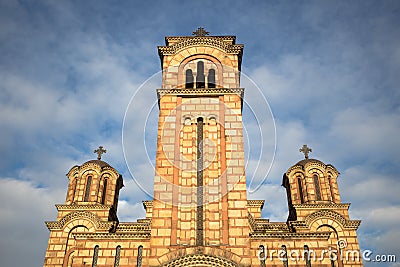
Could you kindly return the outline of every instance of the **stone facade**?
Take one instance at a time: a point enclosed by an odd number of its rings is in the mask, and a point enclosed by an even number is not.
[[[247,200],[242,123],[242,100],[245,92],[240,86],[240,71],[243,45],[235,44],[235,36],[208,36],[202,28],[192,36],[166,37],[166,45],[158,47],[163,70],[162,88],[157,90],[159,105],[159,122],[154,184],[154,200],[142,201],[147,217],[136,222],[119,222],[116,214],[119,191],[123,186],[122,176],[112,167],[102,160],[93,160],[72,168],[68,173],[69,185],[65,204],[57,206],[58,216],[55,222],[46,222],[50,235],[44,266],[222,266],[362,266],[362,262],[345,256],[347,251],[359,252],[356,230],[361,221],[350,220],[348,212],[349,204],[341,203],[337,182],[338,172],[333,166],[314,159],[305,159],[295,164],[284,174],[282,185],[286,188],[289,208],[289,216],[287,222],[272,222],[261,217],[264,200]]]

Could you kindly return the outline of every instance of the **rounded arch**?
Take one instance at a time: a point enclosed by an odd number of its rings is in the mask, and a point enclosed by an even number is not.
[[[217,68],[216,73],[216,80],[220,85],[223,79],[223,68],[221,63],[220,60],[213,56],[204,54],[194,54],[196,55],[191,55],[182,60],[178,68],[178,87],[182,87],[185,83],[185,81],[186,75],[184,70],[186,65],[190,62],[195,60],[200,59],[208,60],[215,64],[216,68]],[[215,86],[218,87],[218,84]]]
[[[100,221],[99,217],[96,215],[92,213],[85,211],[77,211],[68,214],[62,218],[59,222],[63,228],[64,232],[68,232],[77,226],[81,225],[87,228],[89,232],[95,232],[99,225],[98,226],[98,221]]]
[[[209,114],[207,117],[207,121],[215,121],[213,122],[217,121],[219,116],[216,114]]]
[[[101,173],[101,170],[94,168],[85,168],[81,170],[80,177],[86,179],[87,176],[93,176],[93,178],[97,178],[100,177]]]
[[[343,216],[336,212],[329,210],[322,210],[315,212],[307,216],[305,220],[307,224],[311,231],[317,231],[321,226],[325,225],[330,227],[334,229],[338,233],[342,233],[344,229],[345,223],[346,225],[346,220]]]
[[[203,254],[191,254],[193,255],[188,255],[174,259],[160,266],[165,267],[197,267],[201,266],[226,267],[238,267],[240,266],[236,263],[230,260],[224,258],[211,255]]]
[[[318,175],[318,177],[323,177],[324,175],[324,170],[321,168],[319,168],[314,166],[308,170],[308,173],[312,175]]]
[[[73,233],[84,232],[88,232],[89,228],[86,226],[82,224],[78,224],[74,226],[68,231],[67,239],[66,237],[64,256],[63,267],[71,267],[73,264],[74,255],[76,247],[76,243],[74,238],[72,238]]]
[[[330,253],[329,255],[331,262],[331,266],[342,266],[341,255],[341,249],[343,249],[347,246],[347,242],[344,238],[343,240],[339,235],[338,231],[332,225],[328,224],[323,224],[317,227],[317,231],[324,232],[331,232],[331,234],[327,242],[327,248]]]

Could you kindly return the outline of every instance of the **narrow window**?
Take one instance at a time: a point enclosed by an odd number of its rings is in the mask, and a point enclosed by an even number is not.
[[[311,263],[310,254],[309,247],[306,245],[304,245],[304,256],[306,263],[306,267],[311,267]]]
[[[315,175],[313,176],[315,189],[316,197],[317,200],[321,200],[321,192],[320,188],[319,179],[317,174],[313,174]]]
[[[302,203],[303,205],[304,201],[303,191],[301,178],[299,175],[297,178],[299,193],[301,205]]]
[[[90,193],[90,189],[92,180],[92,176],[88,176],[87,179],[86,188],[85,193],[84,202],[87,202],[89,199]]]
[[[96,267],[97,266],[98,254],[99,250],[99,246],[97,244],[94,248],[94,252],[93,257],[92,267]]]
[[[288,267],[288,260],[287,253],[287,249],[285,245],[282,245],[281,253],[281,257],[283,262],[283,266],[286,267]]]
[[[114,196],[114,201],[113,205],[115,206],[116,209],[118,203],[119,193],[120,190],[122,186],[121,183],[122,182],[121,179],[118,179],[116,183],[116,186]]]
[[[102,195],[101,204],[105,204],[106,197],[107,191],[107,184],[108,180],[106,179],[105,178],[104,182]]]
[[[259,254],[260,265],[263,267],[267,266],[265,264],[266,255],[265,254],[265,249],[263,245],[260,245],[259,248],[259,252],[258,256]]]
[[[118,245],[116,248],[116,253],[115,258],[114,267],[119,267],[120,260],[120,256],[121,246]]]
[[[187,69],[189,70],[186,70],[186,77],[185,88],[193,88],[194,83],[194,79],[192,70],[191,69]]]
[[[216,87],[215,80],[215,71],[214,69],[210,69],[208,75],[208,88],[214,88]]]
[[[197,67],[196,84],[196,88],[205,88],[205,81],[204,66],[204,62],[200,61],[197,63]]]
[[[198,118],[197,123],[197,207],[196,238],[196,245],[201,246],[203,245],[203,239],[204,235],[203,228],[203,146],[203,118]]]
[[[71,195],[72,193],[71,199],[71,201],[73,204],[75,195],[77,184],[78,179],[76,177],[73,182],[72,188],[71,191],[72,189]]]
[[[141,244],[138,248],[138,252],[137,263],[137,267],[142,267],[142,261],[143,247]]]
[[[333,188],[333,184],[332,180],[333,180],[330,174],[328,177],[329,188],[330,186],[331,200],[333,202],[335,202],[334,192]]]

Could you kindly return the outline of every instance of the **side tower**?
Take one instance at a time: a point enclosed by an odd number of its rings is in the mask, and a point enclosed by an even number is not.
[[[91,233],[107,233],[114,232],[119,222],[116,214],[118,201],[119,192],[123,185],[122,176],[112,167],[107,163],[99,159],[95,160],[90,160],[79,166],[72,167],[68,173],[69,184],[65,203],[57,205],[58,215],[56,221],[45,223],[50,231],[50,235],[44,263],[44,266],[70,266],[87,262],[92,262],[92,258],[90,254],[94,246],[89,246],[91,250],[83,252],[85,245],[78,245],[76,237],[80,234]],[[102,150],[101,146],[98,151]]]
[[[305,154],[305,159],[298,162],[287,170],[283,177],[282,185],[286,188],[289,211],[287,222],[292,231],[299,233],[313,232],[318,233],[330,233],[325,245],[314,246],[309,243],[309,248],[317,251],[323,248],[334,253],[330,260],[332,266],[362,266],[362,262],[357,260],[353,255],[359,254],[360,250],[357,237],[356,231],[361,221],[357,220],[351,220],[348,212],[350,203],[341,203],[337,180],[339,173],[333,165],[324,163],[316,159],[309,159],[308,154],[312,150],[305,145],[299,150]]]
[[[246,191],[246,180],[244,172],[244,150],[242,128],[242,98],[245,90],[240,87],[240,71],[243,45],[235,44],[235,36],[210,36],[202,27],[190,36],[166,37],[166,45],[158,47],[162,68],[162,88],[157,90],[159,105],[158,141],[157,147],[152,214],[150,266],[159,266],[163,264],[170,266],[196,265],[206,261],[215,261],[223,266],[250,265],[249,230]]]

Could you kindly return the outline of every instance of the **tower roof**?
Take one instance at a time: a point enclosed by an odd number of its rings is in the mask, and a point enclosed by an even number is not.
[[[325,169],[329,169],[339,174],[339,173],[335,167],[331,164],[326,164],[318,159],[308,158],[309,159],[304,159],[299,161],[288,169],[285,174],[286,175],[287,175],[294,170],[299,169],[304,170],[308,167],[310,166],[314,166],[319,167]]]
[[[190,47],[201,46],[207,46],[219,49],[223,51],[228,54],[233,54],[238,55],[238,60],[240,63],[242,59],[243,49],[244,46],[241,44],[236,44],[236,36],[209,36],[207,31],[200,27],[194,32],[192,36],[169,36],[165,37],[165,46],[158,46],[158,53],[162,62],[165,55],[172,55],[183,49]]]
[[[81,170],[93,168],[100,170],[104,170],[106,169],[110,170],[115,173],[119,176],[120,175],[116,169],[106,162],[101,160],[96,160],[98,159],[94,160],[91,160],[87,161],[81,165],[76,165],[71,168],[67,174],[68,178],[72,173],[78,172]]]
[[[82,164],[82,166],[88,164],[96,164],[102,168],[105,167],[113,167],[106,162],[101,160],[97,160],[97,159],[95,160],[90,160]]]

